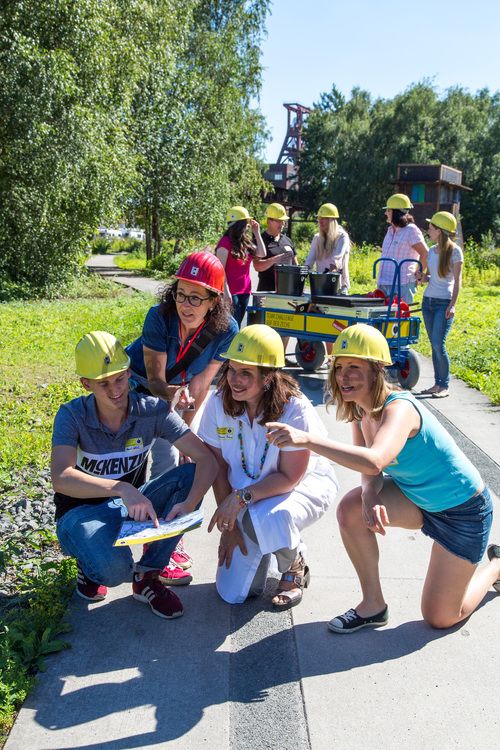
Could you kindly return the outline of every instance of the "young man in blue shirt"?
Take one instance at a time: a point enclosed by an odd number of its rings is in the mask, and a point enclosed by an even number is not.
[[[75,350],[77,372],[88,395],[77,398],[61,406],[55,418],[52,445],[51,473],[55,494],[57,533],[63,551],[77,559],[78,571],[77,593],[87,600],[98,601],[105,598],[108,586],[115,586],[131,579],[133,597],[149,604],[154,614],[167,619],[182,616],[183,608],[179,598],[159,581],[159,573],[167,564],[180,536],[152,542],[135,564],[129,547],[113,547],[124,516],[139,521],[150,519],[157,525],[159,517],[173,518],[191,511],[198,506],[217,473],[217,464],[210,451],[191,431],[169,404],[155,397],[129,391],[130,360],[119,341],[108,332],[94,331],[83,336]],[[156,438],[167,439],[193,461],[163,474],[145,484],[147,457]]]

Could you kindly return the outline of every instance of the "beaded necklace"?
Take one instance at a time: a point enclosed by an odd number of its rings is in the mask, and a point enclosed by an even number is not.
[[[263,454],[260,460],[260,466],[257,474],[253,475],[249,472],[247,467],[244,452],[243,439],[242,434],[243,424],[240,418],[238,421],[239,430],[238,435],[240,450],[242,468],[245,473],[247,477],[253,480],[257,480],[260,478],[267,454],[269,447],[269,443],[266,439],[266,442]]]

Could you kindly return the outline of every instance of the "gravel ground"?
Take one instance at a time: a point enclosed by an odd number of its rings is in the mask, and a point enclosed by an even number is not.
[[[21,474],[17,475],[12,483],[0,497],[0,612],[17,603],[16,577],[20,569],[28,572],[36,568],[40,561],[58,561],[63,557],[58,544],[54,539],[55,531],[53,494],[50,478],[50,473],[47,469],[39,472],[27,483]]]

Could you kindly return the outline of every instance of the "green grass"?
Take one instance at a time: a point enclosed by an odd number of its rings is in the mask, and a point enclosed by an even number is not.
[[[498,313],[500,306],[500,286],[471,286],[462,288],[458,301],[456,317],[447,339],[447,349],[450,355],[452,373],[474,388],[478,389],[490,398],[494,404],[500,404],[500,321]],[[431,347],[423,325],[419,343],[415,348],[424,355],[431,356]]]
[[[53,417],[58,405],[80,393],[81,389],[74,372],[74,347],[81,336],[91,330],[109,330],[126,344],[140,335],[145,314],[152,301],[151,296],[119,290],[110,285],[109,296],[104,298],[84,298],[26,303],[0,304],[0,328],[2,335],[0,346],[0,481],[11,470],[31,463],[41,468],[46,462]]]
[[[126,270],[146,270],[147,265],[146,255],[144,249],[139,251],[115,256],[115,265],[121,269]]]

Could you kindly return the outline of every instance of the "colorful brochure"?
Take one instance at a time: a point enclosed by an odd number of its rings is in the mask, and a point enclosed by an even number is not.
[[[203,519],[203,511],[199,509],[190,513],[177,517],[171,521],[159,520],[159,528],[155,528],[151,520],[145,521],[136,521],[128,519],[124,520],[117,538],[113,546],[129,546],[137,544],[143,544],[170,537],[180,535],[199,527]]]

